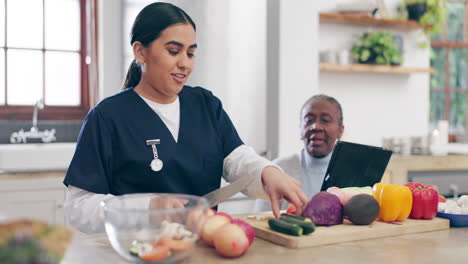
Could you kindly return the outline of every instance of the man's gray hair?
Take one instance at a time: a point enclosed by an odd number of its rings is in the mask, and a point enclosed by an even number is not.
[[[317,101],[323,99],[324,99],[335,105],[339,111],[340,117],[339,121],[342,126],[343,122],[343,113],[341,105],[335,98],[324,94],[319,94],[311,97],[304,103],[301,109],[301,120],[302,118],[302,111],[303,111],[305,107],[313,101]]]

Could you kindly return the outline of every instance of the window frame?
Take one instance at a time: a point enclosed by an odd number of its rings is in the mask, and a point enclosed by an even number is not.
[[[80,6],[80,48],[79,52],[80,60],[80,79],[81,83],[80,90],[80,106],[50,106],[46,105],[38,112],[38,116],[44,120],[83,120],[90,108],[91,104],[91,92],[97,88],[97,72],[90,73],[91,70],[97,71],[97,52],[96,48],[97,34],[97,0],[79,0]],[[0,104],[0,120],[28,120],[32,118],[34,105],[16,105]],[[5,81],[5,101],[8,92],[7,81],[7,58],[6,54],[8,50],[8,46],[4,46],[0,52],[4,52],[5,56]],[[24,49],[27,50],[40,50],[44,55],[46,51],[54,49],[46,49],[43,47],[40,49]],[[45,94],[45,72],[43,69],[43,94]],[[7,21],[7,13],[5,7],[5,35],[7,30],[6,19]],[[88,65],[86,61],[89,56],[91,61]],[[43,60],[43,66],[45,70],[45,61]],[[43,15],[43,21],[46,19]],[[95,80],[92,79],[91,74]]]
[[[450,120],[451,102],[451,93],[465,93],[465,99],[467,107],[468,105],[468,82],[466,83],[467,87],[463,88],[457,87],[451,87],[450,82],[450,53],[451,49],[458,48],[463,48],[468,50],[468,32],[467,34],[468,26],[468,0],[459,1],[464,4],[463,17],[463,42],[447,41],[447,27],[448,21],[445,22],[442,28],[442,40],[431,40],[431,47],[443,48],[446,50],[445,55],[445,83],[440,87],[436,88],[430,87],[430,92],[443,92],[444,96],[444,116],[445,120]],[[468,113],[465,116],[465,130],[468,131]]]

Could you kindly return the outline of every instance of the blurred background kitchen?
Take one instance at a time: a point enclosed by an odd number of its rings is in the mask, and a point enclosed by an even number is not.
[[[197,63],[188,84],[207,88],[220,98],[243,140],[261,154],[271,159],[298,151],[302,146],[299,129],[299,109],[307,98],[318,93],[330,94],[342,103],[346,128],[343,140],[389,148],[395,151],[382,181],[401,184],[411,180],[435,184],[443,195],[454,196],[468,192],[467,82],[468,30],[468,2],[459,0],[335,0],[321,1],[299,0],[179,0],[171,2],[187,11],[197,23]],[[64,220],[62,208],[64,197],[63,177],[74,150],[76,139],[87,111],[98,101],[121,90],[124,76],[132,58],[129,36],[131,24],[139,10],[152,1],[144,0],[0,0],[0,217],[30,216],[62,224]],[[252,211],[252,200],[239,194],[221,205],[219,209],[233,213]]]

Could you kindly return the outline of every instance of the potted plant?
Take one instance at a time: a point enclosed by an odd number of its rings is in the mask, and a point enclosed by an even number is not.
[[[407,18],[419,22],[423,28],[424,32],[429,35],[435,34],[439,32],[443,23],[445,19],[446,7],[446,0],[404,0],[404,5],[406,6]]]
[[[419,21],[426,12],[427,10],[427,5],[425,1],[423,0],[407,0],[406,6],[407,14],[408,19],[411,20]]]
[[[363,64],[370,64],[393,65],[401,65],[403,62],[403,57],[395,38],[394,34],[389,32],[376,32],[374,33],[365,33],[358,38],[358,43],[354,44],[351,51],[353,57],[356,62]]]

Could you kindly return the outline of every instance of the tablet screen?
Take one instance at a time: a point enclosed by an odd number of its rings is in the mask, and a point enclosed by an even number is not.
[[[378,147],[342,141],[338,141],[335,146],[327,170],[322,186],[321,190],[324,191],[333,186],[341,188],[348,187],[357,187],[372,186],[376,183],[380,182],[390,158],[392,154],[392,151]]]

